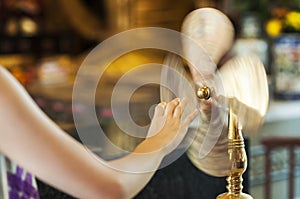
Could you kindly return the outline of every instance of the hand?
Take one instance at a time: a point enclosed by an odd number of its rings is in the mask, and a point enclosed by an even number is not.
[[[134,152],[138,152],[143,153],[152,152],[160,150],[164,150],[163,151],[165,155],[169,153],[175,149],[181,142],[186,134],[189,124],[197,117],[198,111],[196,110],[189,114],[186,118],[182,119],[182,114],[185,107],[187,103],[187,99],[181,100],[177,98],[166,104],[163,102],[157,105],[148,133],[147,138],[138,146]]]

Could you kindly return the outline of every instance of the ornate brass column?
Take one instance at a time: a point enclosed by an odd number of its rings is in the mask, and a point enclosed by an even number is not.
[[[242,188],[243,188],[242,184],[243,178],[242,180],[242,175],[245,171],[247,167],[247,156],[245,150],[244,141],[242,133],[242,127],[239,123],[237,117],[229,106],[228,121],[228,150],[229,158],[231,165],[231,169],[227,179],[228,184],[227,187],[228,192],[222,194],[217,197],[217,199],[254,199],[249,195],[242,192]],[[211,89],[205,86],[199,88],[196,92],[197,97],[201,99],[208,100],[211,96]]]
[[[243,178],[242,180],[242,175],[245,171],[247,167],[247,156],[245,151],[243,135],[242,134],[242,128],[238,121],[238,119],[231,109],[229,109],[228,119],[229,123],[228,140],[228,151],[229,157],[231,164],[231,169],[229,175],[227,179],[228,184],[226,188],[227,188],[228,192],[222,194],[217,197],[217,199],[254,199],[249,195],[242,192],[242,188],[243,188],[242,184]]]

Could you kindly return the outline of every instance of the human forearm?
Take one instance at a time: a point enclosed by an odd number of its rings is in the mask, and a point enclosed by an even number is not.
[[[188,115],[182,122],[180,122],[181,114],[187,102],[186,98],[180,102],[178,98],[167,104],[165,103],[161,103],[156,107],[154,116],[148,134],[148,138],[146,139],[137,146],[132,153],[120,159],[109,162],[109,165],[115,168],[115,173],[117,173],[119,181],[124,188],[126,198],[131,198],[141,190],[151,178],[159,167],[164,157],[176,148],[182,140],[186,133],[189,125],[195,118],[198,112],[197,110]],[[178,117],[175,121],[164,118],[170,113],[174,118]]]
[[[145,186],[159,166],[164,156],[176,148],[185,135],[189,123],[198,115],[196,110],[188,116],[181,122],[181,115],[185,105],[186,101],[180,102],[179,98],[167,104],[163,103],[157,106],[151,126],[153,132],[149,133],[149,137],[136,148],[133,153],[123,158],[108,163],[97,157],[63,131],[41,111],[33,101],[25,90],[7,71],[0,67],[0,93],[5,93],[0,99],[0,124],[1,128],[0,133],[0,151],[32,173],[47,183],[78,198],[129,198],[133,196]],[[117,165],[121,165],[123,169],[115,169]]]
[[[66,138],[60,137],[56,142],[56,138],[48,138],[44,140],[35,140],[40,143],[33,143],[23,144],[24,140],[21,136],[19,141],[15,141],[13,146],[14,150],[8,144],[4,145],[2,143],[4,153],[13,160],[34,174],[39,178],[49,184],[69,194],[79,198],[120,198],[113,195],[122,195],[122,190],[118,182],[109,175],[109,169],[107,169],[81,145],[79,145],[70,138]],[[5,142],[11,142],[9,137]],[[31,138],[28,135],[26,139]]]
[[[124,191],[125,198],[131,198],[136,195],[139,191],[143,189],[150,180],[156,171],[159,167],[164,155],[158,152],[148,154],[144,154],[132,153],[122,158],[112,161],[108,163],[112,170],[111,169],[112,174],[116,176]]]
[[[102,164],[81,145],[64,132],[45,115],[35,104],[27,93],[11,75],[4,69],[0,67],[0,92],[2,93],[0,99],[0,124],[1,128],[0,133],[0,151],[32,173],[47,183],[72,195],[79,198],[120,198],[123,192],[117,180],[112,178],[109,174],[109,170]]]

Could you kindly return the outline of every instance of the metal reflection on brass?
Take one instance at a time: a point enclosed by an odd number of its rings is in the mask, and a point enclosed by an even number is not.
[[[199,87],[197,91],[196,90],[196,94],[198,98],[208,100],[211,96],[211,89],[209,87],[205,86],[203,87]]]
[[[242,175],[245,171],[247,167],[247,155],[245,151],[244,141],[242,133],[242,128],[239,122],[237,116],[233,112],[231,108],[229,108],[228,119],[228,150],[229,158],[231,165],[231,169],[226,180],[228,184],[226,187],[228,192],[219,195],[216,199],[253,199],[252,196],[242,192],[243,187],[242,184],[243,180]],[[197,96],[201,99],[208,100],[211,96],[211,89],[205,86],[199,88],[196,92]]]
[[[242,134],[241,127],[239,124],[238,119],[230,108],[228,119],[229,123],[228,140],[228,152],[231,165],[231,169],[229,174],[227,178],[228,185],[226,187],[228,191],[227,193],[224,193],[218,196],[217,199],[253,199],[252,196],[242,192],[242,188],[243,188],[242,184],[243,178],[242,180],[242,175],[245,171],[247,167],[247,156],[245,151],[244,140]]]

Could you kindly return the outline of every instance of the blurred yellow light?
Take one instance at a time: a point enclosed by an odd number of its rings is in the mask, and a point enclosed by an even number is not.
[[[289,12],[286,16],[286,24],[297,30],[300,30],[300,13],[298,12],[291,11],[293,12]]]
[[[266,25],[266,30],[268,34],[269,35],[273,37],[274,37],[278,36],[281,32],[282,28],[282,22],[278,19],[273,19],[269,21],[268,22]]]

